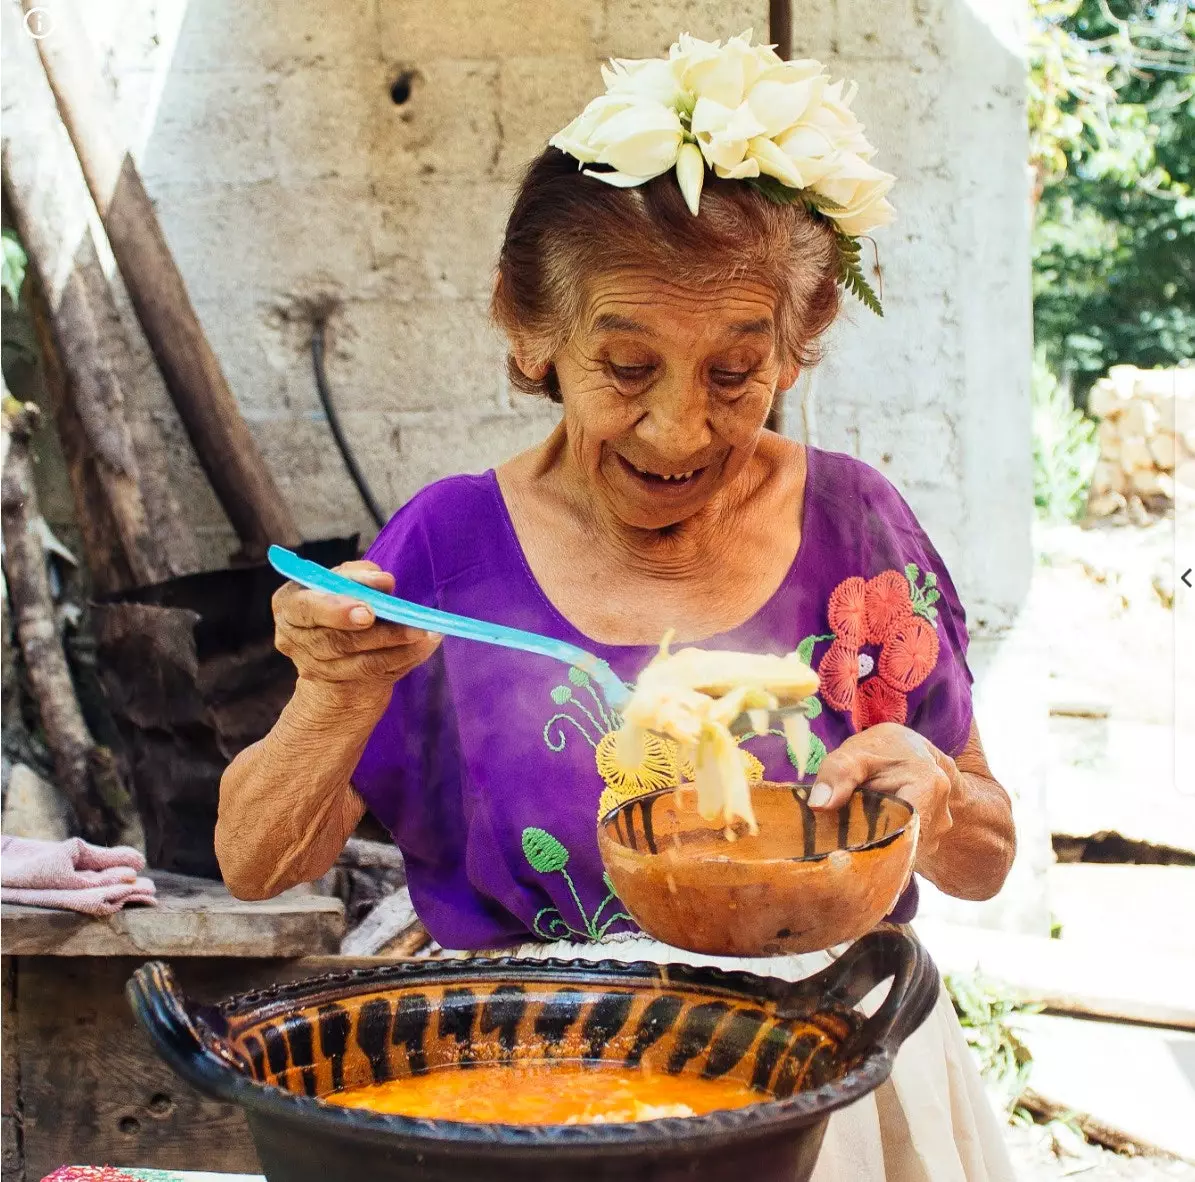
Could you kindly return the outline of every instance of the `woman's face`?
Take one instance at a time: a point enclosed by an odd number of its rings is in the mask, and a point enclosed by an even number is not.
[[[691,517],[737,477],[752,456],[777,388],[785,388],[796,379],[795,368],[782,373],[774,314],[775,296],[766,286],[743,279],[705,291],[681,286],[645,271],[619,271],[596,282],[578,330],[555,363],[563,403],[569,447],[594,492],[621,522],[636,528],[661,529]]]

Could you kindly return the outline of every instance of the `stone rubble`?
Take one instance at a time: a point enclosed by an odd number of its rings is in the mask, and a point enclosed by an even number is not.
[[[1195,368],[1142,370],[1128,365],[1114,367],[1092,387],[1087,410],[1099,420],[1098,437],[1100,452],[1089,491],[1088,514],[1100,519],[1123,513],[1137,521],[1150,513],[1166,512],[1179,497],[1195,501]]]

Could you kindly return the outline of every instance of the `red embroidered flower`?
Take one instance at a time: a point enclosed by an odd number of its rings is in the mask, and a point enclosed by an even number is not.
[[[856,575],[841,582],[830,595],[827,616],[835,638],[818,666],[822,698],[831,708],[850,714],[857,731],[882,722],[906,723],[908,714],[907,694],[922,684],[936,665],[939,654],[935,601],[939,598],[934,575],[926,573],[923,587],[918,585],[922,573],[911,563],[904,572],[890,569],[866,581]],[[877,660],[860,651],[866,643],[880,649]]]

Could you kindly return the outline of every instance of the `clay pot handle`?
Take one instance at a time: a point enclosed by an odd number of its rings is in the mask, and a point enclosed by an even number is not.
[[[929,954],[915,937],[895,927],[884,925],[855,942],[826,969],[800,983],[791,1000],[821,997],[845,1007],[853,1007],[885,979],[891,977],[892,982],[882,1004],[847,1041],[843,1049],[844,1057],[852,1058],[876,1048],[892,1058],[900,1046],[926,1019],[937,1000],[940,990],[940,978]]]
[[[230,1079],[249,1076],[250,1064],[230,1041],[203,1019],[182,993],[169,966],[159,961],[152,961],[139,968],[126,985],[126,996],[137,1020],[147,1032],[161,1055],[184,1077],[208,1094],[223,1099],[228,1098]]]

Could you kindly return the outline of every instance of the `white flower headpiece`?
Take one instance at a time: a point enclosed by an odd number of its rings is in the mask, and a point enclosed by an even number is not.
[[[830,80],[824,65],[814,60],[783,61],[772,46],[752,45],[750,30],[722,44],[682,35],[664,59],[615,59],[601,69],[607,92],[591,101],[580,115],[550,140],[550,144],[578,160],[585,174],[617,187],[635,187],[674,168],[688,208],[697,216],[707,166],[720,178],[743,180],[777,203],[800,203],[832,224],[839,244],[842,284],[879,315],[881,302],[861,271],[859,237],[892,221],[895,211],[886,196],[896,178],[869,163],[875,153],[850,107],[857,89]],[[591,164],[606,166],[607,171],[584,167]]]

